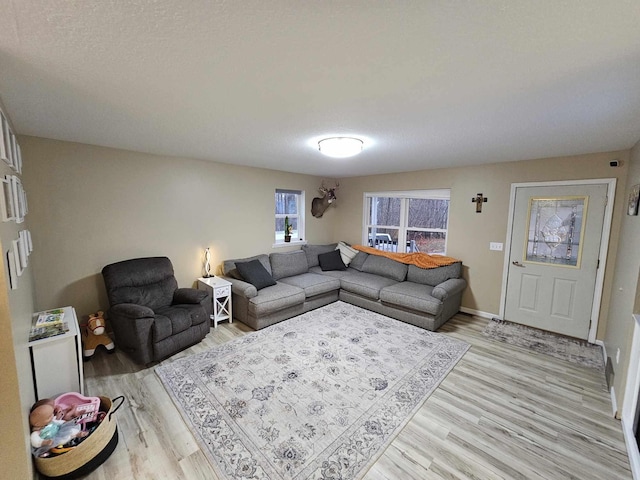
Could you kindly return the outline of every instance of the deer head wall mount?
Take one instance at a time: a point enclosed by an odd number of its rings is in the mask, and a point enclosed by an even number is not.
[[[335,182],[335,187],[325,187],[323,180],[319,189],[319,190],[323,197],[317,197],[312,200],[311,212],[313,216],[317,218],[321,218],[326,210],[337,198],[335,193],[339,186],[339,182]]]

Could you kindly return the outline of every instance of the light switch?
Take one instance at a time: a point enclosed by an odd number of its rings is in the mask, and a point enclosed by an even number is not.
[[[503,251],[503,243],[497,242],[490,242],[490,250],[497,251]]]

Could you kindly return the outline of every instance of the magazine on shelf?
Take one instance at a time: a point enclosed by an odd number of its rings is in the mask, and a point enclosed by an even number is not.
[[[51,324],[43,326],[32,326],[29,336],[29,341],[32,341],[64,334],[69,331],[69,327],[67,322],[61,322],[56,324]]]
[[[69,331],[69,327],[68,322],[64,322],[64,309],[54,309],[34,314],[32,324],[29,335],[29,341],[32,341],[55,336],[63,334]]]
[[[49,311],[40,312],[37,316],[35,323],[37,327],[57,324],[62,322],[64,315],[64,310],[62,309],[47,310]]]

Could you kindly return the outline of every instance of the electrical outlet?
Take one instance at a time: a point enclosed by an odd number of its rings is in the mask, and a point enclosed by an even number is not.
[[[620,358],[620,353],[621,355],[620,348],[617,349],[616,358],[616,363],[619,364]]]
[[[497,251],[503,251],[503,243],[497,242],[490,242],[490,250]]]

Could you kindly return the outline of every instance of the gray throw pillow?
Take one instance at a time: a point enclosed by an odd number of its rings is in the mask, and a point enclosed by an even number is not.
[[[318,255],[319,264],[322,270],[323,271],[346,270],[346,267],[342,260],[341,255],[339,250],[333,250],[335,251],[325,253]]]
[[[259,260],[256,259],[248,262],[237,262],[236,267],[243,280],[255,286],[257,290],[276,284],[271,275],[264,267]]]
[[[307,244],[302,246],[302,249],[305,253],[307,257],[308,268],[314,267],[319,265],[318,255],[324,253],[332,251],[336,249],[337,243],[322,245]]]

